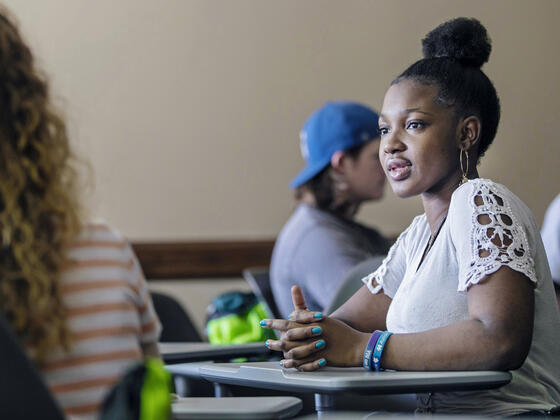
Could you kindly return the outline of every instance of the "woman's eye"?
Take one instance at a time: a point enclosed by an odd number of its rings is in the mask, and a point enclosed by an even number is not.
[[[425,127],[425,123],[421,121],[411,121],[406,124],[406,129],[420,129]]]
[[[388,133],[388,131],[389,131],[387,127],[380,127],[378,131],[380,136],[382,136]]]

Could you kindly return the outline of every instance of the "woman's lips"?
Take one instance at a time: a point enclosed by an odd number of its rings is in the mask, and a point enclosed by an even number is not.
[[[398,181],[402,180],[406,178],[410,175],[411,171],[411,162],[405,159],[396,158],[394,159],[390,159],[387,163],[387,168],[389,175],[392,180]]]

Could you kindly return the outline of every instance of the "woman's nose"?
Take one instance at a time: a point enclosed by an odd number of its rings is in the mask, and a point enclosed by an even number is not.
[[[382,140],[382,146],[384,154],[393,154],[405,150],[406,148],[405,144],[401,141],[397,134],[398,133],[387,133]]]

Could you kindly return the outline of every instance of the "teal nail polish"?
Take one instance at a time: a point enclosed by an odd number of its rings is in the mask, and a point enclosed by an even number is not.
[[[265,345],[268,349],[269,345],[269,342],[267,341],[265,341]]]
[[[283,366],[283,364],[281,360],[279,363],[279,364],[282,368]]]
[[[319,319],[323,317],[323,314],[320,312],[315,313],[313,316],[315,317],[313,318]]]
[[[318,363],[319,366],[321,367],[325,365],[326,364],[326,360],[325,359],[321,359]]]
[[[322,333],[322,329],[320,327],[316,327],[312,329],[312,333],[314,334],[318,334]]]
[[[261,325],[259,326],[266,326],[267,324],[268,323],[264,320],[261,320],[259,324]]]
[[[324,346],[326,345],[324,344],[326,344],[324,340],[321,340],[315,344],[316,349],[317,348],[320,348]]]

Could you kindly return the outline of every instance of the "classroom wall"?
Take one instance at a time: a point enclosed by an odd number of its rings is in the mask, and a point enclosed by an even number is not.
[[[420,38],[442,21],[459,15],[479,17],[493,39],[493,51],[485,70],[501,95],[503,115],[497,139],[482,162],[480,174],[506,184],[529,205],[540,223],[547,205],[560,189],[560,144],[556,127],[560,105],[559,69],[560,3],[556,0],[429,0],[417,1],[395,0],[234,0],[97,0],[54,0],[32,1],[8,0],[3,2],[17,17],[24,33],[52,84],[52,91],[68,119],[74,147],[92,164],[93,172],[85,195],[93,216],[100,215],[133,239],[154,240],[245,239],[275,237],[292,210],[292,194],[286,185],[303,165],[298,146],[298,132],[307,115],[328,99],[355,99],[379,108],[389,83],[404,67],[420,57]],[[384,202],[365,206],[358,217],[390,235],[402,231],[421,209],[418,198],[399,200],[388,190]],[[207,303],[198,298],[203,282],[194,290],[190,289],[184,298],[198,314]]]

